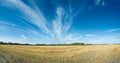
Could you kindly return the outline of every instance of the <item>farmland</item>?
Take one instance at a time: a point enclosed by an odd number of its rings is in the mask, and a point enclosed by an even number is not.
[[[23,45],[25,46],[19,45],[0,45],[0,63],[120,63],[120,45],[91,45],[81,46],[83,45],[79,46],[31,46]]]

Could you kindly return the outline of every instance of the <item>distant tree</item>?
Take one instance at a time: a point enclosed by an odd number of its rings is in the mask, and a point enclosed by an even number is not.
[[[27,43],[26,43],[23,45],[32,45]]]
[[[4,44],[4,42],[2,41],[0,41],[0,44]]]
[[[86,45],[84,43],[80,42],[74,42],[76,43],[71,43],[71,45]]]
[[[41,46],[45,46],[47,44],[37,44],[35,45]]]
[[[0,41],[0,44],[9,45],[31,45],[29,44],[24,44],[18,43],[6,42]]]
[[[82,42],[73,42],[75,43],[67,44],[36,44],[34,45],[41,46],[66,46],[79,45],[91,45],[89,44],[85,44]],[[0,41],[0,44],[9,45],[33,45],[35,44],[24,43],[26,44],[16,43],[10,42],[6,42]]]

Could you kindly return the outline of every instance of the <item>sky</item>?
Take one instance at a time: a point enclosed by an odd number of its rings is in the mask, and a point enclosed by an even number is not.
[[[25,43],[38,44],[62,44],[62,43],[66,44],[76,42],[81,42],[93,44],[113,44],[120,43],[120,0],[0,0],[0,41],[11,42]]]

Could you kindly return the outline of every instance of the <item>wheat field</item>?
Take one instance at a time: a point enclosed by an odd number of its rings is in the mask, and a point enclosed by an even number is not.
[[[30,46],[8,45],[0,45],[0,63],[120,63],[120,45],[95,45],[79,46]]]

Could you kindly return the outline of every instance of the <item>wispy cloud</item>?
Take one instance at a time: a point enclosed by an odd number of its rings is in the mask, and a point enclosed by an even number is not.
[[[105,31],[108,32],[113,32],[120,31],[120,28],[115,28],[117,29],[112,29]]]
[[[55,20],[53,20],[53,28],[54,30],[53,31],[57,37],[58,38],[60,38],[62,34],[62,30],[63,32],[62,27],[62,22],[63,10],[61,7],[58,7],[56,11],[57,15]]]
[[[28,1],[31,3],[32,7],[31,7],[23,2],[22,0],[7,0],[3,1],[0,1],[5,4],[2,4],[8,7],[8,8],[17,9],[21,12],[21,13],[20,17],[27,21],[28,22],[37,26],[41,29],[44,34],[45,32],[45,35],[43,35],[39,32],[35,31],[31,31],[35,29],[26,29],[26,31],[24,32],[31,33],[36,34],[37,36],[37,34],[43,37],[45,37],[43,38],[49,41],[51,39],[55,41],[53,42],[57,41],[61,42],[65,41],[65,42],[69,40],[69,41],[72,40],[78,40],[79,37],[79,39],[81,38],[79,33],[71,32],[69,32],[70,29],[73,23],[73,18],[79,14],[79,13],[85,9],[87,4],[86,1],[82,3],[86,3],[81,5],[80,6],[78,9],[73,8],[74,6],[72,8],[72,4],[73,5],[71,0],[69,1],[68,8],[61,6],[62,5],[58,2],[54,2],[57,4],[56,14],[56,18],[52,21],[53,23],[52,25],[48,25],[52,27],[48,27],[47,23],[49,23],[49,21],[47,21],[43,14],[36,4],[35,5],[35,1]],[[18,30],[23,32],[25,31],[24,30],[20,29],[18,29]],[[24,37],[23,34],[21,37],[25,38]],[[14,26],[14,24],[11,25]],[[51,29],[52,28],[54,29]],[[47,38],[49,39],[46,39]]]
[[[12,27],[17,26],[13,23],[9,23],[4,21],[0,21],[0,30],[8,30],[9,28],[7,27]]]
[[[92,34],[87,34],[84,36],[88,37],[92,37],[96,35]]]
[[[72,32],[68,31],[71,29],[72,25],[74,22],[73,23],[73,18],[79,14],[87,7],[88,1],[84,0],[81,5],[80,3],[78,6],[80,8],[72,8],[76,6],[74,6],[72,1],[75,1],[73,0],[69,0],[69,2],[67,6],[67,7],[62,6],[61,3],[57,2],[56,2],[53,0],[56,5],[56,14],[55,19],[52,20],[52,22],[53,23],[48,25],[48,23],[51,23],[50,21],[47,21],[47,20],[43,13],[40,9],[36,4],[34,0],[31,0],[29,1],[32,6],[32,7],[28,5],[21,0],[3,0],[5,1],[0,1],[1,4],[5,6],[14,10],[15,9],[19,10],[20,14],[21,13],[20,17],[25,20],[25,21],[30,23],[38,27],[43,33],[42,33],[39,31],[32,28],[25,28],[25,29],[15,24],[6,23],[4,22],[0,22],[0,24],[4,24],[4,26],[8,25],[12,27],[11,28],[7,27],[10,29],[16,29],[14,30],[19,31],[20,37],[23,40],[29,39],[31,38],[27,36],[22,34],[23,33],[27,33],[33,36],[34,34],[35,38],[31,37],[34,39],[32,40],[40,41],[44,41],[49,42],[47,41],[54,42],[63,42],[76,41],[83,40],[81,39],[82,37],[80,33]],[[102,0],[93,0],[95,1],[95,5],[97,5],[101,4]],[[96,35],[90,34],[86,34],[86,37],[91,37]],[[116,29],[115,29],[111,31],[116,31]],[[0,29],[2,29],[1,26]],[[109,32],[111,32],[110,29]],[[104,1],[103,4],[104,6]],[[48,27],[49,26],[51,27]]]
[[[0,25],[6,25],[11,26],[15,26],[15,24],[13,23],[9,23],[4,21],[0,21]]]
[[[23,40],[28,38],[24,35],[21,35],[21,37]]]
[[[37,11],[28,6],[28,5],[23,2],[21,0],[7,0],[3,2],[5,3],[5,5],[9,7],[15,8],[19,10],[22,12],[22,16],[21,17],[24,18],[27,21],[31,23],[34,24],[40,28],[44,33],[50,33],[49,29],[47,28],[47,26],[46,26],[47,24],[46,24],[46,20],[42,13],[40,10],[39,11],[37,10]],[[36,7],[36,6],[35,7]],[[23,16],[23,17],[22,16]]]
[[[54,35],[55,39],[57,36],[57,40],[62,41],[60,42],[65,41],[66,41],[75,39],[78,34],[80,36],[80,34],[75,32],[71,33],[73,32],[69,32],[69,30],[70,30],[73,23],[73,18],[79,14],[79,13],[85,9],[87,4],[86,1],[82,2],[86,4],[83,4],[79,5],[79,8],[77,9],[72,7],[73,5],[72,0],[70,0],[67,6],[69,7],[66,7],[62,6],[62,4],[58,2],[54,1],[54,3],[58,6],[56,10],[56,17],[53,21],[53,30],[55,37]],[[80,39],[80,37],[78,38]]]
[[[33,34],[31,33],[36,34],[37,34],[37,31],[33,30],[29,28],[24,28],[20,26],[13,23],[10,23],[6,21],[0,21],[0,29],[6,31],[10,30],[11,32],[13,30],[21,32],[29,33]]]
[[[100,4],[102,0],[95,0],[96,5],[99,5]]]
[[[105,0],[94,0],[94,1],[97,6],[102,5],[100,6],[105,6],[106,5]]]

